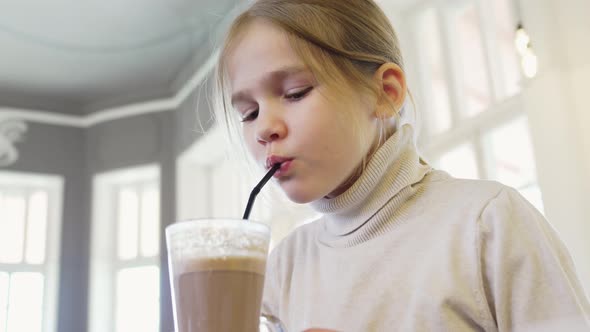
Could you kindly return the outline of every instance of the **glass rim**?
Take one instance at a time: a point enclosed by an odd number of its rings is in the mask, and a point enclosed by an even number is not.
[[[186,219],[180,220],[166,226],[165,229],[166,234],[177,232],[186,229],[193,229],[206,226],[229,225],[236,227],[245,227],[260,232],[264,232],[270,236],[270,227],[263,223],[249,219],[231,218],[196,218],[192,219]]]

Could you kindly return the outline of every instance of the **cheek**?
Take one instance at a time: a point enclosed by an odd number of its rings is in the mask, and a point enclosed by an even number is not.
[[[242,138],[249,152],[252,156],[257,157],[257,148],[259,145],[256,141],[253,131],[253,129],[249,127],[251,126],[247,126],[242,129]]]

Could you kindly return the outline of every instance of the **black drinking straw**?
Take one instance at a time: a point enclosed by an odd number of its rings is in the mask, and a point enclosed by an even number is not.
[[[253,189],[250,194],[246,208],[243,217],[243,219],[248,219],[249,216],[251,212],[252,206],[257,195],[263,187],[274,174],[280,167],[282,163],[275,163],[265,175],[262,179]]]

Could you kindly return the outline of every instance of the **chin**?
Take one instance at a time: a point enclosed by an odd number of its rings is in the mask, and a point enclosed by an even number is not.
[[[304,204],[309,203],[316,200],[317,199],[312,198],[308,195],[303,194],[299,193],[292,193],[286,192],[287,197],[293,202],[299,204]]]
[[[281,187],[282,188],[287,197],[293,202],[299,204],[304,204],[312,202],[317,200],[325,196],[321,193],[316,192],[308,190],[303,190],[300,188],[294,188],[286,185]]]

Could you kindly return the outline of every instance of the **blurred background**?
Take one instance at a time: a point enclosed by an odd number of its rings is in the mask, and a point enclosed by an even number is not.
[[[69,1],[0,0],[0,332],[173,331],[163,227],[178,220],[200,217],[239,217],[257,177],[231,158],[223,130],[214,124],[209,104],[210,80],[219,40],[231,19],[248,3],[236,0],[169,0]],[[590,213],[590,106],[587,89],[590,85],[589,0],[379,0],[400,36],[409,82],[421,125],[419,147],[428,161],[458,177],[497,180],[516,188],[547,217],[571,251],[584,287],[590,287],[590,227],[586,222]],[[272,225],[274,245],[295,227],[316,217],[309,209],[284,202],[276,188],[268,187],[253,210],[253,218]]]

